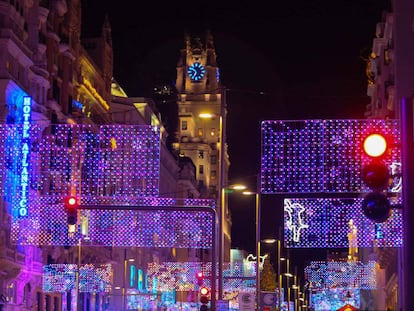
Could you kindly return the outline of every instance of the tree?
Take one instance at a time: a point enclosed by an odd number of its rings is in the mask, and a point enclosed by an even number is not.
[[[275,292],[278,287],[276,277],[277,279],[277,276],[272,264],[271,264],[270,260],[270,256],[267,256],[264,262],[263,269],[261,276],[260,287],[261,291],[266,291]]]

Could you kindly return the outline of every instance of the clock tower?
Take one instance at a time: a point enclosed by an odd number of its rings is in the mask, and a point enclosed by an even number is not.
[[[196,169],[196,178],[201,198],[215,198],[217,202],[217,209],[223,211],[223,235],[224,261],[229,261],[230,257],[231,232],[231,221],[226,202],[222,205],[221,194],[221,187],[228,184],[228,171],[230,164],[226,141],[226,111],[225,88],[221,86],[217,58],[212,34],[208,30],[203,43],[198,36],[185,35],[185,48],[181,50],[180,56],[177,66],[177,73],[176,86],[178,94],[178,106],[179,124],[178,139],[180,156],[191,157]]]
[[[210,32],[207,32],[204,46],[199,37],[191,37],[188,33],[185,37],[185,49],[181,50],[180,58],[177,67],[177,74],[176,87],[180,95],[181,94],[194,94],[219,93],[220,82],[219,79],[219,69],[217,65],[216,56],[214,45],[213,38]]]

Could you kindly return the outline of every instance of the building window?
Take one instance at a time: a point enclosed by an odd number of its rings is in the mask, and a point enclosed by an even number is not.
[[[204,165],[199,165],[199,174],[204,174]]]
[[[213,156],[211,156],[211,164],[217,164],[217,156],[215,155]]]
[[[188,128],[188,126],[187,121],[182,121],[181,126],[181,130],[187,130]]]
[[[211,179],[214,180],[216,179],[217,175],[216,170],[212,170],[211,173]]]
[[[37,292],[36,295],[36,311],[41,311],[43,308],[42,298],[42,294],[39,292]]]
[[[201,159],[205,158],[204,157],[204,151],[203,150],[199,150],[198,153],[198,157]]]

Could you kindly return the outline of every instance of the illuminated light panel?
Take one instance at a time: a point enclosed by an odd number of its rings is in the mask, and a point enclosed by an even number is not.
[[[163,263],[149,263],[147,272],[148,276],[148,287],[151,288],[155,285],[157,290],[164,291],[168,291],[172,289],[179,291],[198,290],[198,281],[196,277],[197,272],[202,271],[204,275],[203,285],[211,289],[211,262],[165,262]],[[252,263],[250,269],[246,269],[242,263],[223,263],[223,288],[225,292],[251,291],[255,290],[255,275],[254,263]]]
[[[378,247],[402,247],[402,231],[403,229],[402,214],[400,209],[393,209],[390,217],[384,223],[376,224],[364,215],[361,206],[363,198],[290,198],[284,200],[284,238],[285,247],[292,248],[348,248],[349,244],[348,235],[350,231],[349,222],[352,218],[353,223],[357,229],[356,245],[359,247],[373,247],[374,243]],[[393,204],[402,204],[396,198]]]
[[[193,302],[179,301],[179,309],[188,310],[192,310],[196,307],[198,286],[196,276],[196,272],[203,271],[204,277],[203,286],[211,288],[210,280],[211,274],[211,262],[165,262],[163,263],[149,263],[147,271],[147,288],[150,290],[144,289],[127,289],[127,304],[130,309],[151,309],[151,305],[156,297],[161,298],[157,305],[168,308],[166,310],[175,310],[177,307],[176,299],[182,299],[181,293],[190,294],[193,292]],[[255,292],[255,262],[250,263],[236,262],[234,263],[224,263],[223,268],[223,287],[225,300],[229,300],[230,307],[237,310],[238,308],[238,302],[237,297],[240,292]],[[156,293],[161,293],[161,296],[156,296]],[[188,299],[191,300],[190,296],[184,296]]]
[[[79,274],[79,291],[88,293],[111,292],[111,286],[113,274],[112,268],[112,264],[104,264],[98,265],[90,264],[80,265]]]
[[[77,196],[81,194],[118,197],[129,196],[157,196],[159,187],[160,157],[160,129],[152,126],[134,126],[114,125],[102,126],[63,124],[59,125],[51,125],[47,130],[35,125],[30,126],[30,161],[29,166],[30,186],[43,196],[49,195],[72,194]],[[15,207],[19,202],[13,202],[20,188],[20,178],[16,177],[22,164],[15,159],[22,159],[22,149],[23,143],[20,133],[23,126],[15,125],[0,125],[0,142],[6,148],[1,148],[0,159],[6,169],[6,180],[3,191],[7,198]]]
[[[187,200],[168,198],[149,197],[145,198],[137,197],[124,197],[120,198],[106,197],[80,197],[81,203],[79,207],[79,219],[87,219],[87,222],[79,221],[84,225],[79,224],[74,236],[69,237],[63,196],[48,197],[34,198],[31,202],[34,211],[29,219],[15,219],[12,225],[11,239],[17,244],[22,245],[77,245],[79,240],[87,239],[90,246],[115,246],[197,248],[211,248],[213,244],[213,239],[212,235],[215,218],[212,206],[214,206],[213,200],[207,199],[195,199]],[[122,209],[104,209],[109,205],[118,205]],[[85,204],[98,209],[82,209]],[[189,205],[189,203],[199,203],[199,205]],[[176,204],[182,208],[175,208]],[[183,202],[187,205],[179,205]]]
[[[303,214],[305,211],[305,209],[301,204],[297,203],[292,203],[291,200],[285,200],[285,211],[288,215],[288,220],[287,218],[286,225],[287,229],[291,231],[292,233],[292,237],[294,242],[299,242],[301,237],[300,235],[302,230],[304,229],[308,229],[309,225],[305,223],[304,222],[304,218]]]
[[[42,277],[43,283],[43,292],[53,292],[57,293],[70,291],[76,288],[77,281],[76,280],[78,269],[77,264],[52,264],[43,266],[43,273]]]
[[[157,293],[153,293],[145,291],[141,291],[134,289],[129,288],[126,292],[126,310],[157,310],[163,307],[168,309],[164,310],[179,310],[175,307],[177,306],[176,300],[177,296],[176,292],[172,291]],[[180,303],[180,310],[188,310],[193,310],[185,307],[190,305],[190,303]]]
[[[392,141],[391,153],[386,160],[388,166],[401,162],[400,140],[399,125],[397,120],[302,120],[296,121],[274,120],[262,122],[261,179],[261,192],[265,194],[286,193],[360,193],[369,191],[362,181],[360,176],[361,168],[368,160],[362,149],[363,140],[371,132],[381,132]],[[389,192],[398,189],[390,187]],[[394,178],[401,179],[397,174]]]
[[[195,213],[191,211],[164,211],[164,207],[215,207],[214,199],[182,199],[158,197],[160,164],[160,129],[153,126],[133,126],[115,125],[101,126],[65,124],[59,125],[51,125],[45,129],[35,125],[30,125],[30,161],[29,170],[30,188],[34,190],[29,192],[31,211],[30,215],[24,219],[18,219],[15,207],[21,204],[19,169],[21,165],[22,130],[28,124],[2,124],[0,128],[0,142],[6,148],[0,148],[0,159],[7,170],[1,170],[5,181],[4,186],[0,188],[4,195],[8,210],[12,216],[12,238],[15,243],[22,245],[77,245],[77,239],[88,236],[94,245],[121,246],[195,247],[210,248],[213,222],[211,214],[202,211]],[[98,206],[107,205],[125,206],[125,210],[83,210],[80,215],[83,225],[71,239],[67,237],[66,215],[63,208],[64,197],[70,193],[80,198],[82,204]],[[129,211],[134,206],[146,206],[162,208],[151,211]],[[22,123],[23,118],[18,115],[10,115],[10,122]],[[162,221],[155,221],[162,217]]]
[[[151,288],[155,285],[153,280],[156,280],[156,289],[162,291],[168,291],[172,289],[179,291],[197,290],[197,282],[196,273],[203,270],[204,278],[204,282],[209,283],[209,279],[211,275],[211,263],[193,262],[165,262],[160,264],[155,262],[148,264],[147,274],[148,280],[148,287]]]
[[[81,265],[78,272],[78,266],[75,264],[51,264],[43,266],[43,291],[57,293],[70,291],[76,289],[77,285],[77,275],[79,272],[79,291],[82,292],[94,293],[99,292],[110,292],[113,273],[111,264],[103,264],[99,265],[89,264]]]
[[[360,307],[361,295],[360,290],[351,288],[352,289],[342,288],[337,288],[335,289],[331,289],[311,291],[310,296],[310,305],[314,308],[312,309],[316,311],[337,310],[344,306],[344,305],[348,303],[358,308]],[[347,297],[348,294],[351,297]]]
[[[329,261],[311,261],[310,265],[306,266],[304,270],[305,279],[307,279],[312,289],[348,288],[353,288],[367,290],[373,290],[377,289],[376,276],[376,261],[370,261],[365,264],[358,261],[339,262]]]

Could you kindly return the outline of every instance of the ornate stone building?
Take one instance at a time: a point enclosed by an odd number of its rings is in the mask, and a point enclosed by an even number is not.
[[[1,0],[0,8],[0,125],[26,126],[30,122],[42,129],[42,135],[54,135],[54,124],[80,124],[96,126],[111,124],[137,125],[142,124],[160,127],[161,136],[160,171],[161,176],[158,193],[170,196],[182,190],[193,197],[199,196],[191,170],[184,170],[189,164],[179,165],[178,161],[166,147],[166,133],[152,100],[145,98],[132,98],[127,96],[113,78],[113,57],[111,28],[107,18],[103,22],[101,34],[95,38],[81,39],[81,0],[28,1],[24,0]],[[74,310],[74,305],[80,310],[97,309],[101,310],[118,308],[123,302],[119,290],[122,286],[125,295],[126,287],[125,274],[133,265],[127,260],[134,256],[134,269],[144,269],[147,263],[174,259],[174,250],[170,249],[148,252],[136,248],[90,247],[85,243],[69,247],[16,245],[11,236],[11,224],[14,213],[13,193],[22,196],[29,192],[33,197],[43,192],[65,195],[72,193],[73,185],[62,183],[65,172],[56,170],[46,186],[39,190],[31,187],[12,184],[15,179],[8,168],[1,171],[2,187],[10,189],[0,200],[0,293],[3,310]],[[43,266],[47,264],[96,264],[113,264],[112,293],[88,292],[79,294],[75,305],[72,293],[55,293],[44,291],[42,281]],[[80,170],[79,164],[73,163],[73,171]],[[23,208],[17,211],[23,215],[27,211]],[[2,144],[8,138],[1,137]]]

